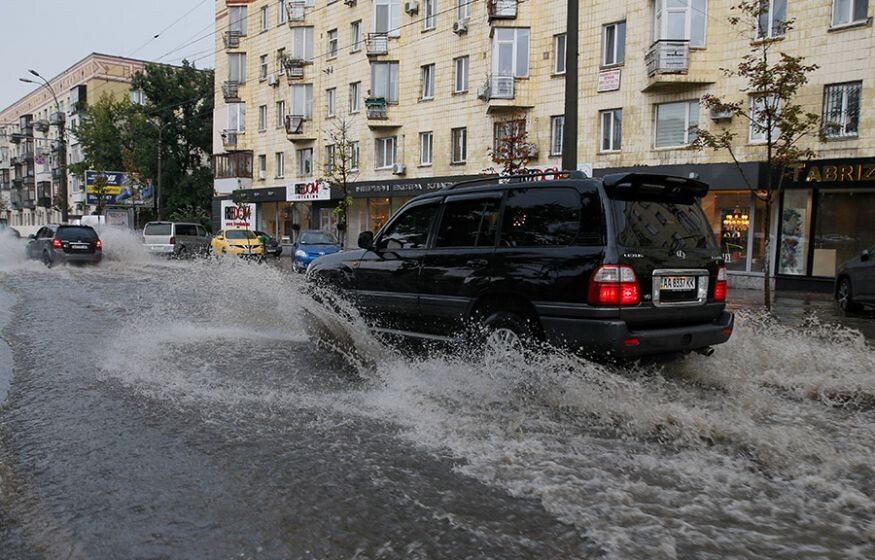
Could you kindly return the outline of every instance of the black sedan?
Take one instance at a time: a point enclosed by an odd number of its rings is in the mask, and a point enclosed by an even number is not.
[[[845,312],[859,311],[864,305],[875,306],[875,245],[871,248],[863,251],[859,257],[850,260],[840,265],[837,271],[835,289],[835,296],[839,306]]]
[[[262,231],[256,231],[254,232],[259,238],[266,239],[265,246],[265,251],[264,251],[266,255],[271,255],[275,257],[280,257],[283,251],[282,246],[279,241]]]

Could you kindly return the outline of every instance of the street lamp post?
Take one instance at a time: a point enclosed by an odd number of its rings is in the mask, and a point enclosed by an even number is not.
[[[59,154],[58,159],[60,173],[59,188],[59,196],[61,199],[61,221],[65,223],[69,220],[69,210],[67,181],[65,116],[61,110],[57,97],[49,82],[33,69],[28,69],[30,74],[40,79],[42,83],[26,78],[18,78],[23,82],[39,85],[48,89],[52,96],[55,102],[56,112],[56,117],[59,134],[58,148]]]
[[[578,28],[579,22],[579,0],[568,0],[567,13],[566,46],[565,101],[562,159],[562,167],[566,170],[577,170],[578,131],[578,94],[579,72],[578,63],[579,57],[578,52],[579,32]]]

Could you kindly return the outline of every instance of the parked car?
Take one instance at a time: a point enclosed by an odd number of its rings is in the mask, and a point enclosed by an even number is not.
[[[255,231],[255,234],[263,239],[267,239],[265,246],[265,254],[270,255],[277,258],[281,256],[283,250],[280,242],[276,239],[264,232],[260,231]]]
[[[862,251],[861,255],[840,265],[837,270],[834,294],[839,307],[846,312],[860,311],[863,306],[875,306],[875,245],[869,249]]]
[[[50,267],[57,263],[96,264],[102,260],[102,243],[96,231],[91,226],[57,224],[41,227],[36,234],[29,235],[26,250],[28,258],[41,260],[45,265]]]
[[[473,180],[417,197],[400,209],[376,235],[366,231],[359,236],[359,249],[318,257],[310,267],[307,281],[324,284],[350,298],[376,331],[431,339],[470,336],[472,324],[484,327],[489,341],[523,345],[540,340],[577,351],[620,358],[697,351],[707,355],[731,337],[735,317],[725,310],[727,279],[724,261],[698,200],[708,192],[708,185],[691,179],[651,174],[616,174],[593,180],[573,171],[554,181],[532,182],[541,176]]]
[[[217,255],[235,255],[245,257],[263,258],[264,252],[264,245],[254,231],[242,229],[229,229],[218,232],[212,239],[210,249],[212,254]]]
[[[179,257],[184,257],[207,254],[210,244],[210,234],[201,224],[177,222],[148,222],[143,228],[143,244],[150,253],[164,256]]]
[[[293,254],[292,267],[294,271],[302,273],[306,271],[311,262],[316,258],[341,251],[341,247],[337,239],[332,233],[319,230],[305,230],[300,233],[292,248]]]

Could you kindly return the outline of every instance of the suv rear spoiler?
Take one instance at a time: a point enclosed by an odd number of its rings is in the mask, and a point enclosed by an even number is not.
[[[606,175],[601,179],[605,188],[613,197],[624,198],[632,196],[645,196],[693,201],[693,199],[705,197],[709,190],[709,185],[700,181],[681,177],[657,174],[635,173],[620,173]]]

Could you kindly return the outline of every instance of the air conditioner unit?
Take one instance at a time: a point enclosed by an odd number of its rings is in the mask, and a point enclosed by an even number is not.
[[[730,111],[719,111],[715,109],[711,109],[710,114],[710,118],[714,121],[727,120],[731,120],[734,114]]]
[[[418,1],[409,1],[405,2],[404,7],[405,12],[411,15],[417,13],[419,9],[419,5]]]
[[[392,173],[396,175],[404,175],[406,172],[406,166],[402,163],[394,163],[392,169]]]
[[[467,32],[467,20],[458,20],[453,23],[452,32],[456,34],[460,35]]]
[[[268,85],[273,87],[277,87],[279,85],[279,81],[277,76],[278,75],[272,74],[268,76],[267,81]]]

